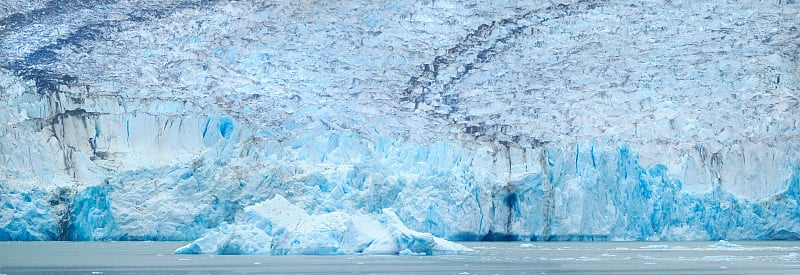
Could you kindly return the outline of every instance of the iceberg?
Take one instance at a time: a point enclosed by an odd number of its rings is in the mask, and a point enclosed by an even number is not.
[[[349,214],[338,211],[310,216],[301,208],[291,203],[284,197],[278,195],[271,199],[245,208],[242,221],[232,224],[224,223],[197,240],[176,250],[176,254],[256,254],[279,255],[320,255],[363,254],[428,255],[450,254],[472,252],[469,248],[434,236],[428,233],[420,233],[407,228],[391,209],[383,209],[380,214]]]

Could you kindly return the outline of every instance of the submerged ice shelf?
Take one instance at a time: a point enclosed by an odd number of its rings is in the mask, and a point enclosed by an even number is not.
[[[164,1],[146,4],[123,0],[100,7],[85,7],[77,1],[10,1],[0,15],[0,162],[0,240],[198,240],[181,251],[195,253],[350,253],[372,249],[389,253],[431,253],[448,240],[681,240],[800,239],[800,128],[799,48],[800,4],[782,2],[749,4],[714,1],[705,4],[589,1],[567,1],[513,6],[434,1],[352,4],[185,2]],[[302,226],[267,227],[280,213],[253,214],[278,202],[303,220]],[[423,243],[424,250],[408,247],[400,239]],[[350,242],[336,236],[356,235]]]

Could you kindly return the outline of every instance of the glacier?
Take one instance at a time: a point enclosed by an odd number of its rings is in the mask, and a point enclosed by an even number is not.
[[[447,241],[730,240],[800,239],[800,66],[800,5],[794,1],[677,3],[673,1],[378,1],[245,3],[222,1],[11,1],[0,4],[0,227],[0,240],[195,241],[183,253],[330,254],[363,252],[368,239],[397,244],[389,235],[424,240],[425,249],[384,245],[380,253],[431,254]],[[279,201],[299,217],[328,218],[275,233],[264,221],[275,222],[275,213],[255,213]],[[327,231],[308,230],[324,225],[338,228]],[[331,236],[353,233],[349,242]],[[302,247],[279,245],[296,240]]]

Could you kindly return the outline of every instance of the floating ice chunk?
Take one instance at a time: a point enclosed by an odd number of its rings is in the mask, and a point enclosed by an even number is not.
[[[405,226],[391,209],[384,209],[381,214],[350,214],[339,211],[314,215],[309,214],[283,197],[279,195],[271,199],[245,208],[242,222],[233,225],[225,224],[211,231],[201,238],[174,251],[179,254],[261,254],[284,255],[288,254],[317,255],[328,255],[361,253],[369,254],[434,255],[467,252],[472,250],[461,245],[436,237],[431,234],[414,231]]]
[[[641,247],[639,248],[643,249],[669,249],[669,245],[650,245]]]
[[[740,245],[728,242],[729,241],[723,240],[721,240],[716,243],[711,245],[709,245],[709,247],[718,248],[727,248],[740,247]]]
[[[729,255],[713,255],[709,256],[704,256],[702,259],[705,261],[726,261],[737,260],[741,258],[739,256]]]
[[[790,253],[790,254],[778,257],[782,261],[791,261],[795,262],[800,261],[800,254],[796,253]]]

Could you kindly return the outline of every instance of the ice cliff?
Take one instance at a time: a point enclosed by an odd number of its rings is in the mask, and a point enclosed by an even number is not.
[[[218,241],[238,240],[238,249],[251,253],[282,254],[274,242],[294,238],[301,233],[275,233],[248,216],[279,197],[309,217],[341,217],[334,224],[362,218],[379,233],[414,232],[451,240],[631,240],[800,239],[800,60],[800,5],[794,1],[733,2],[627,1],[319,1],[11,1],[0,4],[0,215],[0,240],[197,240],[190,252],[219,252]],[[360,241],[326,246],[351,253]]]

